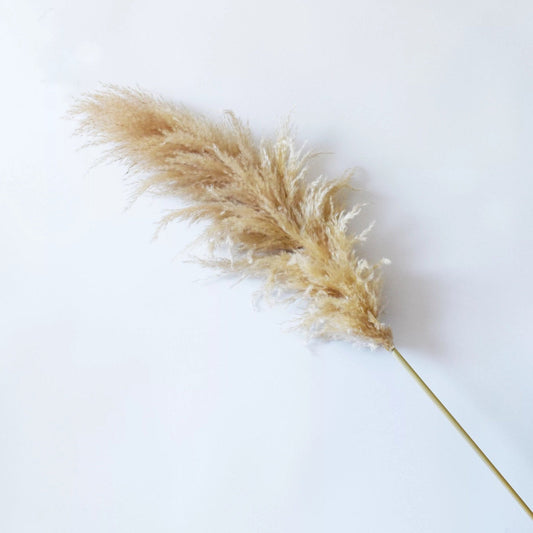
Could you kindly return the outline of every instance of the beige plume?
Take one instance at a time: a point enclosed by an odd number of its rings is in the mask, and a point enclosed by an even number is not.
[[[439,399],[393,345],[391,330],[380,321],[381,263],[370,264],[358,255],[357,247],[366,237],[368,229],[355,236],[347,231],[348,222],[360,212],[360,206],[347,209],[342,203],[341,193],[349,189],[349,173],[338,180],[308,179],[307,164],[313,154],[296,150],[288,128],[282,129],[276,139],[257,142],[246,125],[229,112],[219,124],[191,111],[138,90],[109,86],[80,99],[70,112],[80,123],[79,133],[88,134],[93,142],[109,145],[109,155],[124,162],[139,175],[139,193],[149,191],[178,198],[186,203],[186,207],[177,208],[161,220],[163,225],[177,219],[208,222],[203,236],[212,253],[212,257],[201,261],[224,272],[262,278],[268,290],[281,291],[287,299],[301,300],[304,305],[299,322],[311,335],[324,338],[361,339],[374,346],[381,346],[391,351],[504,485],[532,519],[533,512]]]
[[[203,236],[213,252],[229,249],[230,257],[218,255],[203,262],[220,270],[265,279],[266,288],[282,292],[288,299],[303,299],[305,305],[298,322],[313,336],[325,338],[362,339],[370,344],[392,349],[391,329],[380,322],[381,263],[371,265],[357,254],[356,246],[365,239],[367,231],[354,236],[347,231],[347,223],[360,211],[360,205],[346,210],[339,195],[349,187],[349,174],[338,180],[319,178],[309,181],[307,177],[307,164],[312,154],[296,150],[287,127],[281,130],[276,139],[257,142],[247,126],[229,112],[219,124],[185,108],[154,97],[142,91],[111,86],[80,99],[71,111],[80,121],[80,131],[88,134],[96,142],[110,145],[110,153],[141,174],[140,190],[178,197],[189,205],[174,210],[163,219],[163,225],[175,219],[205,220],[209,223]]]

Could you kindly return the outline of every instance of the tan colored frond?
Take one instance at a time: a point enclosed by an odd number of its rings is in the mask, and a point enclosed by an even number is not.
[[[359,212],[359,207],[346,211],[338,198],[349,186],[349,176],[335,180],[307,179],[307,163],[312,154],[297,151],[287,129],[282,129],[275,140],[256,141],[247,126],[230,113],[219,123],[138,90],[110,86],[79,99],[71,113],[79,120],[81,132],[89,135],[94,142],[110,145],[110,154],[128,164],[140,177],[140,190],[178,197],[189,204],[168,214],[163,220],[163,225],[175,219],[203,220],[209,222],[204,234],[215,250],[230,245],[232,261],[220,258],[207,262],[221,270],[265,279],[267,288],[281,290],[307,303],[299,321],[312,335],[325,338],[362,339],[371,344],[392,349],[391,330],[380,322],[381,263],[371,265],[357,255],[357,246],[365,235],[349,235],[346,222]]]

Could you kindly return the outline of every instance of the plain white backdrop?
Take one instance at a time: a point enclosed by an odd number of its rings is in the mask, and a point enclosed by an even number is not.
[[[292,309],[251,305],[258,283],[219,280],[186,259],[183,251],[199,229],[177,224],[152,243],[155,223],[169,200],[142,199],[126,212],[129,188],[120,165],[94,166],[99,150],[77,150],[82,142],[71,137],[73,126],[63,117],[73,98],[106,82],[137,85],[215,116],[229,108],[248,121],[258,135],[271,135],[290,112],[300,141],[327,152],[316,170],[335,176],[348,167],[361,167],[355,180],[369,206],[360,223],[377,220],[365,252],[372,259],[388,256],[385,295],[397,345],[524,498],[533,506],[532,329],[533,9],[530,1],[440,0],[268,1],[26,1],[2,2],[0,21],[1,96],[0,221],[0,530],[5,533],[110,532],[264,533],[387,532],[527,532],[533,523],[390,354],[341,343],[307,345],[304,336],[283,330]]]

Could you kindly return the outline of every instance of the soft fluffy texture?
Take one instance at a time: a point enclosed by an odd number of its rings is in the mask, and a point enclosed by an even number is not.
[[[163,225],[177,219],[209,222],[203,235],[211,247],[212,257],[203,262],[222,271],[263,278],[268,289],[273,289],[291,299],[302,299],[305,304],[299,322],[311,335],[322,338],[361,339],[374,346],[393,348],[391,330],[380,322],[381,262],[372,265],[357,255],[356,246],[365,239],[366,231],[356,236],[347,232],[347,224],[359,211],[359,205],[346,211],[339,200],[339,194],[349,188],[349,174],[338,180],[306,179],[307,163],[313,154],[295,150],[288,128],[283,128],[275,140],[255,141],[248,127],[230,112],[220,123],[139,90],[110,86],[81,98],[71,110],[80,123],[80,132],[88,134],[95,143],[109,144],[111,153],[139,173],[141,190],[178,197],[186,202],[186,207],[178,207],[163,219]],[[219,252],[229,249],[230,258]]]

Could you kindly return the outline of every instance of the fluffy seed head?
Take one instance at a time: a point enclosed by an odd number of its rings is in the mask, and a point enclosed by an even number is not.
[[[365,232],[355,236],[347,231],[347,224],[359,211],[359,206],[346,210],[339,195],[349,187],[349,175],[333,180],[307,178],[307,164],[312,154],[296,150],[287,127],[282,128],[276,139],[256,141],[247,127],[230,112],[218,123],[188,109],[134,89],[109,86],[83,97],[70,110],[80,124],[79,132],[88,134],[93,142],[108,145],[112,155],[128,164],[140,177],[139,192],[149,191],[179,198],[187,205],[178,207],[162,219],[163,226],[176,219],[208,222],[203,236],[214,254],[203,262],[222,271],[262,278],[267,288],[288,298],[301,300],[305,305],[298,322],[312,335],[321,338],[361,339],[370,344],[392,349],[392,330],[380,322],[381,262],[371,265],[357,254],[357,246],[365,237]],[[229,246],[231,258],[218,253]]]

